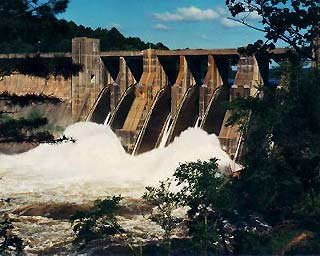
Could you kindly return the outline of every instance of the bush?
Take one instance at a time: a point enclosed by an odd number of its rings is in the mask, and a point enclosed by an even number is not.
[[[119,204],[123,197],[119,196],[113,196],[103,200],[99,200],[95,201],[94,206],[88,211],[79,211],[74,215],[70,219],[70,221],[76,236],[74,243],[79,244],[82,246],[86,245],[88,242],[99,239],[104,238],[108,236],[123,232],[121,226],[119,225],[115,216],[116,211],[119,209]]]
[[[155,206],[152,213],[150,217],[151,220],[159,225],[164,230],[164,234],[163,238],[164,244],[169,254],[171,250],[171,236],[173,231],[181,220],[173,216],[173,211],[178,207],[178,201],[175,194],[170,191],[171,182],[170,178],[165,181],[161,181],[159,188],[150,187],[146,187],[146,191],[142,198],[149,202]]]

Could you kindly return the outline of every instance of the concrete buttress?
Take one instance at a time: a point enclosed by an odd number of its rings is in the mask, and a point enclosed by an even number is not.
[[[246,98],[250,96],[256,97],[258,92],[257,86],[262,84],[263,82],[258,63],[255,57],[241,57],[238,63],[238,68],[235,79],[230,91],[230,100],[240,97]],[[231,114],[229,111],[227,111],[219,135],[219,139],[221,143],[222,147],[229,155],[233,157],[238,158],[241,153],[239,151],[242,144],[242,135],[238,131],[238,125],[230,126],[226,126]]]
[[[199,113],[201,120],[203,120],[205,116],[208,107],[213,96],[215,91],[223,84],[222,78],[219,72],[218,68],[212,55],[208,55],[208,70],[203,84],[200,89],[199,111]]]
[[[140,81],[135,88],[135,98],[133,102],[124,124],[122,128],[117,131],[117,133],[120,137],[123,145],[125,146],[127,151],[131,153],[133,152],[137,143],[139,143],[139,138],[141,138],[144,131],[145,126],[145,122],[147,122],[154,105],[160,95],[161,91],[168,85],[168,78],[156,54],[156,50],[148,49],[143,52],[143,72]]]
[[[171,92],[171,113],[173,121],[173,125],[168,138],[166,145],[167,145],[173,141],[175,137],[180,135],[182,131],[194,125],[198,116],[199,109],[198,105],[199,95],[199,91],[196,87],[196,82],[194,77],[189,67],[187,60],[185,56],[180,56],[180,66],[179,71],[176,82],[173,86]]]
[[[111,110],[114,111],[119,103],[121,98],[129,87],[137,83],[129,67],[128,66],[124,57],[120,57],[119,66],[119,72],[117,77],[115,81],[111,86]]]
[[[100,57],[100,40],[91,38],[82,37],[80,38],[74,38],[72,41],[72,55],[73,63],[82,65],[82,69],[78,75],[72,77],[72,118],[74,122],[81,121],[85,120],[104,86],[105,80],[104,73],[104,65]]]

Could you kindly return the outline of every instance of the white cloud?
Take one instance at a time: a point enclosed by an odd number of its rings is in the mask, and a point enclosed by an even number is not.
[[[218,17],[218,15],[214,10],[210,9],[202,10],[196,7],[192,6],[191,7],[185,8],[178,8],[178,13],[179,13],[183,16],[185,20],[190,21],[211,20],[214,19]]]
[[[218,11],[221,15],[219,19],[219,21],[223,26],[229,28],[245,26],[242,24],[233,20],[229,19],[227,13],[226,14],[222,14],[222,13]],[[249,13],[240,17],[235,17],[239,19],[239,20],[243,20],[242,19],[247,22],[250,23],[250,21],[255,22],[259,20],[261,20],[261,16],[256,12],[253,12]]]
[[[167,12],[163,13],[154,13],[153,16],[157,19],[165,22],[172,21],[185,21],[190,22],[207,20],[211,20],[216,19],[219,15],[218,13],[211,9],[201,9],[194,6],[190,6],[192,7],[184,7],[178,8],[176,12],[174,13]]]
[[[255,12],[251,12],[247,18],[253,20],[261,20],[261,16],[257,13],[259,12],[253,11]]]
[[[156,19],[162,22],[196,22],[210,20],[217,20],[223,27],[230,28],[245,26],[238,22],[228,19],[229,13],[226,8],[218,7],[215,9],[201,9],[194,6],[188,7],[180,7],[174,12],[154,13],[153,16]],[[253,12],[243,17],[239,17],[239,19],[246,18],[244,19],[250,20],[254,22],[260,20],[261,18],[257,12]],[[166,30],[171,29],[165,25],[161,23],[154,26],[155,29],[162,30]]]
[[[165,13],[154,13],[153,16],[157,19],[163,21],[182,21],[183,19],[183,17],[181,15],[167,12]]]
[[[228,28],[237,27],[244,26],[244,25],[238,22],[232,20],[225,17],[221,17],[219,21],[220,21],[220,22],[223,26]]]
[[[221,7],[218,7],[217,9],[217,13],[221,15],[227,15],[228,13],[226,9]]]
[[[160,23],[153,26],[153,28],[157,30],[167,31],[171,29],[171,28],[163,24]]]

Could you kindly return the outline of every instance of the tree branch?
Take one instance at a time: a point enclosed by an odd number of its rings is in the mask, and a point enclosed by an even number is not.
[[[228,17],[228,19],[239,23],[244,25],[255,30],[257,30],[257,31],[266,33],[267,31],[263,29],[258,28],[248,23],[243,20],[236,19],[231,17]]]

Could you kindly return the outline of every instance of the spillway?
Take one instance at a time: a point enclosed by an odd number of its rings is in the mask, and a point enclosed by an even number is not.
[[[169,137],[171,130],[173,126],[172,116],[170,113],[167,119],[163,135],[161,139],[161,141],[159,145],[159,148],[164,148]]]
[[[110,120],[111,116],[111,112],[109,112],[104,122],[104,125],[109,125]]]

